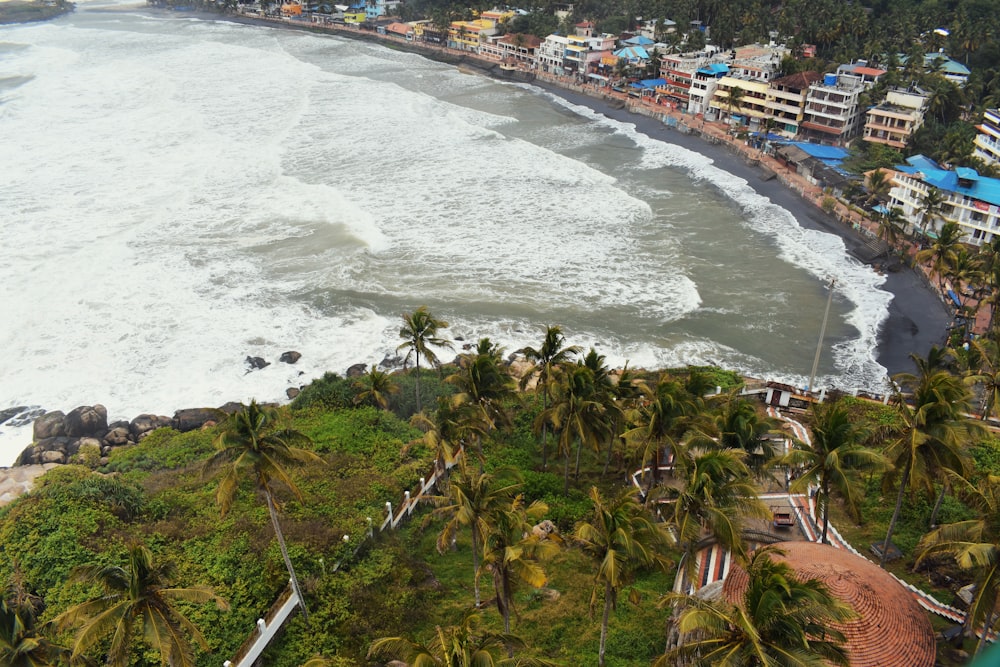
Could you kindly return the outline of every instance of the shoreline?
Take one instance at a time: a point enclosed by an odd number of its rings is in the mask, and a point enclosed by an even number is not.
[[[698,130],[685,123],[693,117],[658,107],[637,109],[630,99],[613,98],[602,90],[562,84],[555,76],[536,76],[530,81],[497,76],[498,62],[440,47],[415,43],[354,28],[321,26],[308,23],[248,16],[198,13],[199,18],[341,36],[415,54],[452,66],[469,66],[496,80],[530,85],[617,121],[633,124],[637,131],[653,139],[676,145],[709,158],[715,166],[744,180],[755,192],[788,211],[803,228],[834,234],[842,240],[849,255],[856,257],[855,251],[864,246],[865,237],[850,225],[863,223],[841,206],[837,206],[840,219],[819,207],[822,192],[797,175],[779,167],[772,158],[756,159],[757,165],[746,162],[753,156],[727,140],[724,125],[703,122]],[[886,369],[887,375],[913,371],[914,365],[910,355],[926,356],[932,346],[945,344],[952,317],[946,303],[922,274],[913,267],[905,266],[883,274],[886,279],[881,288],[892,295],[887,316],[880,327],[875,360]],[[680,131],[641,111],[674,116],[688,131]]]

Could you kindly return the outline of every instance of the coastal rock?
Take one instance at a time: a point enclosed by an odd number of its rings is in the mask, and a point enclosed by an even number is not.
[[[294,351],[287,351],[280,356],[279,361],[285,363],[290,364],[294,364],[302,357],[301,353]]]
[[[227,415],[231,415],[236,413],[243,409],[243,404],[238,402],[228,402],[220,407],[219,410]]]
[[[247,356],[245,361],[250,371],[262,369],[270,365],[271,364],[261,357]]]
[[[27,406],[16,406],[18,407],[7,408],[9,409],[0,410],[0,425],[12,418],[18,415],[28,409]]]
[[[130,424],[130,431],[136,443],[154,430],[172,425],[173,420],[168,417],[149,414],[142,414],[133,419]]]
[[[398,355],[391,355],[387,354],[379,364],[379,367],[387,369],[395,369],[403,366],[403,358]]]
[[[363,376],[366,372],[367,364],[363,363],[359,363],[353,365],[348,368],[345,374],[346,378],[357,378]]]
[[[172,424],[173,428],[178,431],[183,432],[191,431],[202,428],[208,422],[218,422],[222,416],[219,410],[212,408],[193,408],[179,410],[174,413]]]
[[[103,436],[108,431],[107,410],[103,405],[98,404],[93,406],[79,406],[66,415],[64,420],[65,428],[65,435],[75,437],[99,435]]]
[[[30,407],[6,421],[7,426],[14,427],[21,427],[31,423],[37,418],[45,414],[45,410],[37,407],[31,408]]]
[[[61,411],[57,410],[43,414],[35,420],[33,428],[33,440],[38,441],[50,438],[62,436],[66,435],[65,424],[65,414]]]
[[[286,389],[286,395],[289,399],[293,399],[297,397],[302,391],[298,388],[294,387],[290,387]]]
[[[33,488],[34,480],[45,472],[53,468],[55,464],[41,465],[32,464],[20,467],[0,468],[0,506],[6,505]]]
[[[131,432],[127,421],[124,426],[119,425],[114,428],[110,429],[103,439],[103,443],[110,447],[117,447],[126,445],[130,443]]]
[[[39,463],[66,463],[66,455],[58,450],[51,450],[53,451],[43,452],[39,458]]]

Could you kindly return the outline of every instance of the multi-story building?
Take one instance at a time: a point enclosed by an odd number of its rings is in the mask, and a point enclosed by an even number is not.
[[[800,138],[815,142],[843,146],[860,132],[864,109],[859,105],[859,98],[865,89],[861,77],[851,74],[825,74],[822,80],[810,85],[807,91],[803,120],[800,124]]]
[[[874,85],[882,75],[886,74],[886,70],[869,67],[866,60],[859,60],[850,64],[841,64],[837,70],[837,75],[846,74],[858,77],[862,85],[867,89]]]
[[[765,102],[765,107],[770,118],[771,132],[793,138],[798,135],[800,125],[804,118],[805,112],[806,97],[809,87],[821,79],[823,75],[812,71],[807,71],[771,80]]]
[[[893,186],[890,191],[890,207],[897,207],[901,209],[912,229],[919,229],[932,236],[936,235],[945,221],[956,222],[964,233],[962,241],[976,246],[991,242],[1000,232],[1000,179],[983,177],[974,169],[960,167],[953,170],[945,170],[932,160],[922,155],[907,158],[907,164],[896,166],[892,176]],[[940,214],[930,219],[924,219],[924,200],[931,188],[939,191],[944,202]]]
[[[482,44],[486,42],[488,38],[497,34],[499,24],[513,17],[513,12],[503,12],[491,11],[481,13],[478,19],[470,21],[455,21],[451,23],[448,36],[448,46],[460,50],[478,53]]]
[[[551,34],[543,40],[537,52],[538,66],[542,71],[558,75],[564,74],[564,57],[568,40],[566,36]]]
[[[501,36],[489,37],[480,47],[480,55],[492,59],[508,63],[520,63],[529,67],[534,67],[537,61],[536,53],[541,43],[540,39],[534,35],[524,34],[508,34]]]
[[[708,63],[698,68],[694,73],[689,91],[688,111],[693,114],[701,114],[708,115],[710,120],[714,120],[713,112],[710,107],[710,102],[713,98],[719,82],[723,78],[728,75],[729,69],[728,64],[719,62],[715,63]]]
[[[864,140],[883,144],[899,149],[904,148],[915,130],[922,124],[929,97],[925,91],[915,87],[908,89],[893,89],[888,91],[885,101],[867,111],[864,132]]]
[[[1000,164],[1000,109],[987,109],[984,113],[983,121],[977,128],[979,132],[975,140],[974,155],[988,164],[996,165]]]
[[[603,58],[611,62],[616,37],[608,34],[594,34],[594,24],[588,21],[576,24],[574,36],[549,35],[540,45],[537,52],[538,67],[544,71],[557,74],[576,73],[584,74],[596,71],[600,67]]]
[[[710,108],[714,110],[715,116],[734,125],[743,124],[749,125],[753,129],[757,129],[762,119],[768,116],[766,104],[769,87],[767,82],[753,79],[736,77],[731,74],[719,79],[713,96],[709,103]]]
[[[366,0],[365,5],[366,20],[372,21],[384,16],[393,15],[400,4],[402,0]]]

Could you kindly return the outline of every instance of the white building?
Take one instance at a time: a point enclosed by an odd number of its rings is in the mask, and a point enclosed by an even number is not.
[[[983,122],[976,128],[980,131],[975,140],[974,156],[978,157],[988,164],[996,165],[1000,164],[1000,111],[996,109],[987,109],[984,113]]]
[[[859,103],[860,94],[866,90],[861,77],[851,74],[825,74],[823,80],[809,86],[807,94],[803,120],[800,124],[801,138],[815,142],[843,146],[860,132],[864,112]]]
[[[883,102],[867,111],[864,132],[864,139],[869,142],[880,143],[899,149],[904,148],[915,130],[919,128],[923,121],[929,97],[926,92],[916,87],[908,89],[895,89],[889,90]]]
[[[921,155],[906,158],[907,164],[897,166],[893,175],[889,207],[899,207],[913,229],[919,229],[926,223],[927,234],[933,237],[945,221],[957,223],[964,233],[962,241],[977,246],[992,241],[995,236],[1000,234],[1000,179],[982,177],[975,170],[961,167],[954,170],[945,170],[932,160]],[[935,220],[923,221],[923,200],[931,189],[939,190],[944,202],[940,217]]]

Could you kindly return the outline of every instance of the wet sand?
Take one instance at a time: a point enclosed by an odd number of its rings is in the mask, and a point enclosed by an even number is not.
[[[695,134],[687,134],[667,126],[658,120],[620,108],[616,108],[603,99],[575,92],[550,83],[536,80],[533,84],[574,104],[585,106],[614,120],[634,124],[637,130],[652,138],[674,144],[709,157],[716,166],[746,181],[758,193],[790,212],[803,227],[835,234],[843,239],[848,251],[863,245],[863,237],[775,179],[765,180],[766,174],[763,169],[748,164],[722,144],[713,144]],[[925,357],[932,346],[944,344],[951,315],[946,305],[920,274],[908,267],[886,274],[887,279],[882,288],[893,295],[888,316],[879,334],[879,346],[876,357],[890,375],[915,370],[910,354]]]

